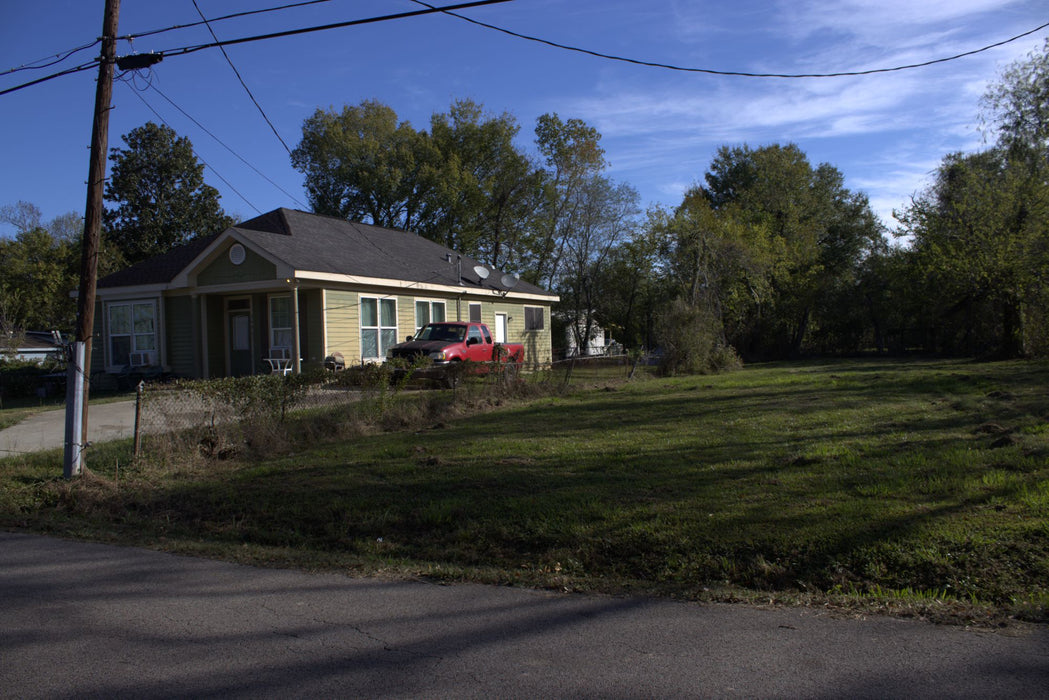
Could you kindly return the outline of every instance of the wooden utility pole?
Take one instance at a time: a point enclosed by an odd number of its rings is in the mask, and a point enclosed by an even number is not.
[[[83,449],[87,442],[89,384],[96,290],[98,254],[101,228],[102,207],[108,145],[109,116],[116,51],[120,0],[105,0],[101,50],[90,152],[90,158],[82,249],[81,272],[78,300],[78,324],[72,356],[69,366],[67,387],[64,477],[69,478],[81,474],[83,465]]]

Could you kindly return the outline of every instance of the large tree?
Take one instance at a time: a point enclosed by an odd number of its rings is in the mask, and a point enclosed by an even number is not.
[[[539,174],[532,162],[514,143],[520,128],[511,114],[486,115],[481,106],[469,100],[460,100],[453,103],[449,112],[432,116],[430,137],[440,156],[440,176],[434,198],[435,215],[429,237],[499,269],[519,270],[526,236],[540,200]]]
[[[0,320],[0,324],[10,329],[27,330],[71,330],[75,316],[75,306],[69,292],[75,288],[79,263],[79,242],[72,233],[82,227],[80,216],[71,213],[58,217],[47,224],[42,223],[39,209],[25,202],[0,207],[0,223],[7,223],[15,228],[16,234],[12,239],[0,239]]]
[[[120,253],[128,265],[165,252],[196,237],[209,235],[224,229],[233,223],[233,219],[224,213],[220,205],[218,191],[204,182],[204,166],[197,160],[189,139],[179,136],[169,127],[149,122],[122,136],[125,146],[110,149],[111,173],[105,189],[104,199],[111,205],[104,212],[104,234],[110,253]]]
[[[391,107],[372,100],[338,110],[319,110],[304,122],[302,140],[292,154],[292,164],[303,173],[310,206],[318,213],[412,231],[500,269],[519,270],[525,255],[525,235],[539,203],[540,188],[538,174],[532,162],[514,143],[520,128],[511,114],[490,115],[470,99],[455,101],[447,112],[431,115],[430,131],[416,130],[408,121],[401,121]]]
[[[882,240],[880,227],[864,195],[849,191],[839,170],[825,163],[813,168],[804,153],[794,144],[767,146],[755,149],[745,146],[720,148],[706,176],[706,185],[702,190],[720,220],[725,214],[748,230],[754,256],[762,261],[770,291],[768,305],[754,309],[745,338],[737,338],[747,352],[766,356],[794,355],[802,351],[823,320],[839,312],[821,304],[831,290],[842,284],[852,284],[862,257]]]
[[[1049,41],[1042,50],[1007,68],[984,96],[984,121],[991,126],[995,144],[983,152],[945,156],[932,185],[914,199],[900,215],[904,232],[913,239],[912,277],[923,281],[929,349],[945,352],[1009,357],[1049,353],[1049,221]]]
[[[536,144],[546,166],[542,174],[543,199],[530,236],[528,274],[531,282],[552,286],[560,275],[567,244],[578,231],[577,221],[586,206],[591,183],[606,167],[604,151],[600,144],[601,135],[595,128],[579,119],[562,120],[556,113],[540,115],[536,124]]]
[[[388,227],[417,231],[426,228],[433,213],[426,203],[439,182],[440,157],[424,132],[419,132],[406,121],[399,121],[393,109],[376,101],[366,101],[357,106],[346,106],[340,111],[319,109],[304,122],[302,140],[292,153],[292,165],[305,175],[305,187],[310,205],[316,213]]]

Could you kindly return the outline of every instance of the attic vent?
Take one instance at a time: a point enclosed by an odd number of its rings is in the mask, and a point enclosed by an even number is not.
[[[236,242],[229,250],[229,258],[232,264],[239,265],[245,261],[246,257],[246,252],[244,246]]]

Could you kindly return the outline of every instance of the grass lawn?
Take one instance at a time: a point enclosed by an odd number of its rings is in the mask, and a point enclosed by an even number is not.
[[[0,460],[0,526],[160,548],[259,564],[555,587],[573,591],[630,592],[706,600],[803,603],[988,622],[1014,617],[1045,622],[1049,603],[1049,364],[1029,362],[856,360],[757,365],[725,375],[603,383],[537,399],[507,400],[490,412],[326,444],[313,443],[267,459],[209,460],[188,456],[131,464],[126,442],[95,448],[88,458],[92,474],[71,483],[61,481],[60,453]]]

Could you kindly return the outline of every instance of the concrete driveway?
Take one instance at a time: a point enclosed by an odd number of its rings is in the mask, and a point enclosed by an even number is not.
[[[840,619],[815,609],[760,609],[737,605],[703,605],[643,599],[571,595],[478,585],[449,586],[256,568],[149,551],[0,532],[0,688],[5,696],[21,698],[203,697],[224,698],[685,698],[1049,698],[1049,630],[1038,626],[991,633],[890,618]]]
[[[65,431],[65,408],[38,413],[15,425],[0,431],[0,457],[20,453],[27,453],[64,447]],[[133,436],[134,426],[135,400],[90,405],[88,415],[88,429],[89,441],[100,442]]]

